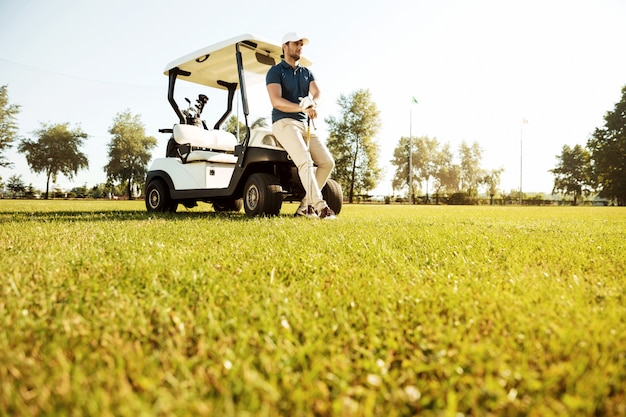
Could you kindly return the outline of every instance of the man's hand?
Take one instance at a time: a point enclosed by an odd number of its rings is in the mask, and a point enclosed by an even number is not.
[[[307,109],[305,109],[305,112],[310,119],[316,119],[317,117],[317,112],[315,107],[310,107]]]

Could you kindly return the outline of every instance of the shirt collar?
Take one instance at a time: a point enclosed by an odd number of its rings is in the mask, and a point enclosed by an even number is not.
[[[295,68],[293,67],[289,64],[283,59],[280,64],[286,69],[291,69],[294,71],[296,71],[301,68],[299,62]]]

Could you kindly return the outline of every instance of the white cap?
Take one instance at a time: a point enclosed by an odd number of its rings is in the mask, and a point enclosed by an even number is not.
[[[289,42],[297,41],[302,40],[304,45],[308,44],[309,43],[309,39],[302,36],[299,33],[295,32],[289,32],[283,36],[282,44]]]

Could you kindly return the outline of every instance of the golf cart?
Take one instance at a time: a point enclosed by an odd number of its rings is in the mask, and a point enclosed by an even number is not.
[[[295,165],[267,127],[251,129],[248,122],[249,109],[246,88],[246,78],[265,80],[265,75],[271,66],[280,60],[281,46],[250,35],[242,35],[187,55],[166,65],[165,74],[169,77],[168,100],[179,120],[172,128],[160,129],[160,133],[171,133],[165,157],[154,159],[146,178],[145,201],[148,212],[176,212],[179,203],[188,208],[196,206],[198,201],[212,203],[214,211],[240,211],[242,206],[248,216],[279,215],[283,201],[300,201],[306,196]],[[189,107],[181,111],[174,97],[175,86],[178,79],[225,91],[227,96],[226,109],[211,129],[200,116],[210,98],[200,93],[194,105],[186,98]],[[245,136],[241,143],[230,133],[220,128],[231,112],[236,91],[241,91],[241,100],[245,125]],[[336,181],[329,179],[321,192],[332,210],[338,215],[342,207],[342,189]],[[301,61],[305,66],[311,63],[302,57]]]

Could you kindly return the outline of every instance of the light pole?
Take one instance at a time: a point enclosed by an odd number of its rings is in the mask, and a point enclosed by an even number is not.
[[[519,197],[519,202],[520,206],[523,205],[522,181],[523,175],[523,128],[525,124],[529,124],[526,118],[522,118],[522,124],[520,128],[520,174]]]
[[[408,189],[409,195],[409,204],[413,204],[412,179],[412,107],[411,105],[410,114],[410,131],[408,149],[408,181],[409,191]]]
[[[410,109],[410,127],[409,144],[408,167],[409,189],[409,203],[412,204],[414,203],[413,189],[412,172],[412,111],[413,105],[418,103],[414,96],[412,99]]]
[[[520,175],[519,196],[519,201],[520,207],[523,203],[522,194],[522,189],[523,167],[523,127],[521,127],[520,130]]]

